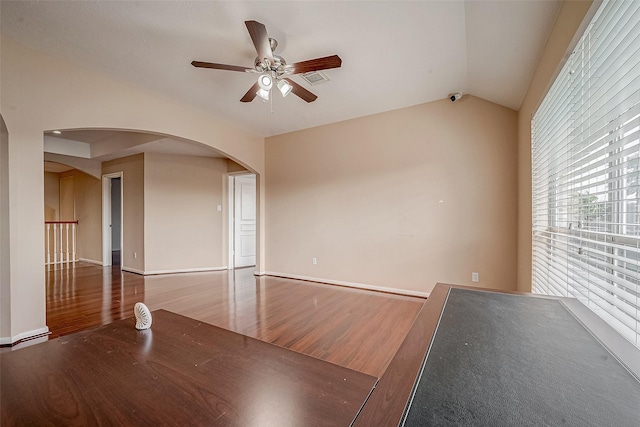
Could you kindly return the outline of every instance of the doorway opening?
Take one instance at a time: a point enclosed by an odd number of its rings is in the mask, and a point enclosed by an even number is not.
[[[229,175],[229,257],[229,269],[256,266],[256,174],[240,174],[238,175]]]
[[[103,266],[120,266],[122,257],[123,247],[123,229],[122,225],[123,217],[123,209],[122,172],[103,175],[103,189],[102,193],[103,197],[103,231],[102,235],[103,249]]]
[[[112,245],[111,249],[112,257],[112,266],[120,266],[121,256],[122,214],[121,216],[122,207],[121,177],[111,178],[111,239]]]

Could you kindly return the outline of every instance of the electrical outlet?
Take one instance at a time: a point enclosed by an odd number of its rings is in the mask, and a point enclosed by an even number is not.
[[[479,274],[476,272],[472,272],[472,282],[479,282]]]
[[[137,252],[134,252],[133,254],[133,258],[136,259],[137,259]]]
[[[318,258],[314,257],[312,259],[312,264],[315,265],[317,264],[317,259]]]

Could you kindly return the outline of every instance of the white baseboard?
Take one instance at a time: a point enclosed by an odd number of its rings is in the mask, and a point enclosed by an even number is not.
[[[187,273],[197,272],[220,271],[226,271],[228,266],[223,266],[221,267],[206,267],[200,268],[178,269],[159,270],[145,271],[139,270],[127,267],[120,267],[124,271],[132,272],[134,273],[144,275],[159,275],[164,274]]]
[[[220,267],[206,267],[200,268],[178,269],[162,270],[146,271],[142,274],[147,275],[171,274],[178,273],[189,273],[196,272],[219,271],[223,271],[227,270],[227,266]]]
[[[34,338],[38,336],[49,334],[49,327],[44,327],[39,329],[38,329],[21,333],[11,337],[0,337],[0,345],[9,345],[17,342],[18,341],[30,338]]]
[[[128,267],[124,266],[121,266],[121,270],[142,275],[146,274],[145,273],[144,271]]]
[[[265,271],[255,275],[263,275],[287,278],[315,282],[361,289],[408,296],[414,296],[423,298],[427,298],[430,293],[426,292],[408,290],[395,288],[391,288],[365,284],[341,281],[320,278],[274,272]]]
[[[103,264],[103,262],[101,261],[89,259],[83,258],[79,258],[80,263],[81,262],[85,262],[93,264],[96,264],[102,266]]]

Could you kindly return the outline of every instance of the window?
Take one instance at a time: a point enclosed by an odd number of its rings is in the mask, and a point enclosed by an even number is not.
[[[640,1],[604,1],[532,119],[533,268],[532,283],[534,293],[576,297],[640,349],[640,49]]]

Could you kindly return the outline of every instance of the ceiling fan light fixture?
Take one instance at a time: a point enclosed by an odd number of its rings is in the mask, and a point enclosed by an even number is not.
[[[261,88],[255,93],[264,100],[266,101],[269,100],[269,95],[270,91],[262,88]]]
[[[267,74],[263,74],[258,77],[258,83],[260,87],[262,90],[269,91],[273,85],[273,81],[271,77]]]
[[[293,87],[291,84],[290,84],[285,80],[280,80],[277,82],[277,86],[281,93],[282,93],[283,97],[285,97],[292,91]]]

